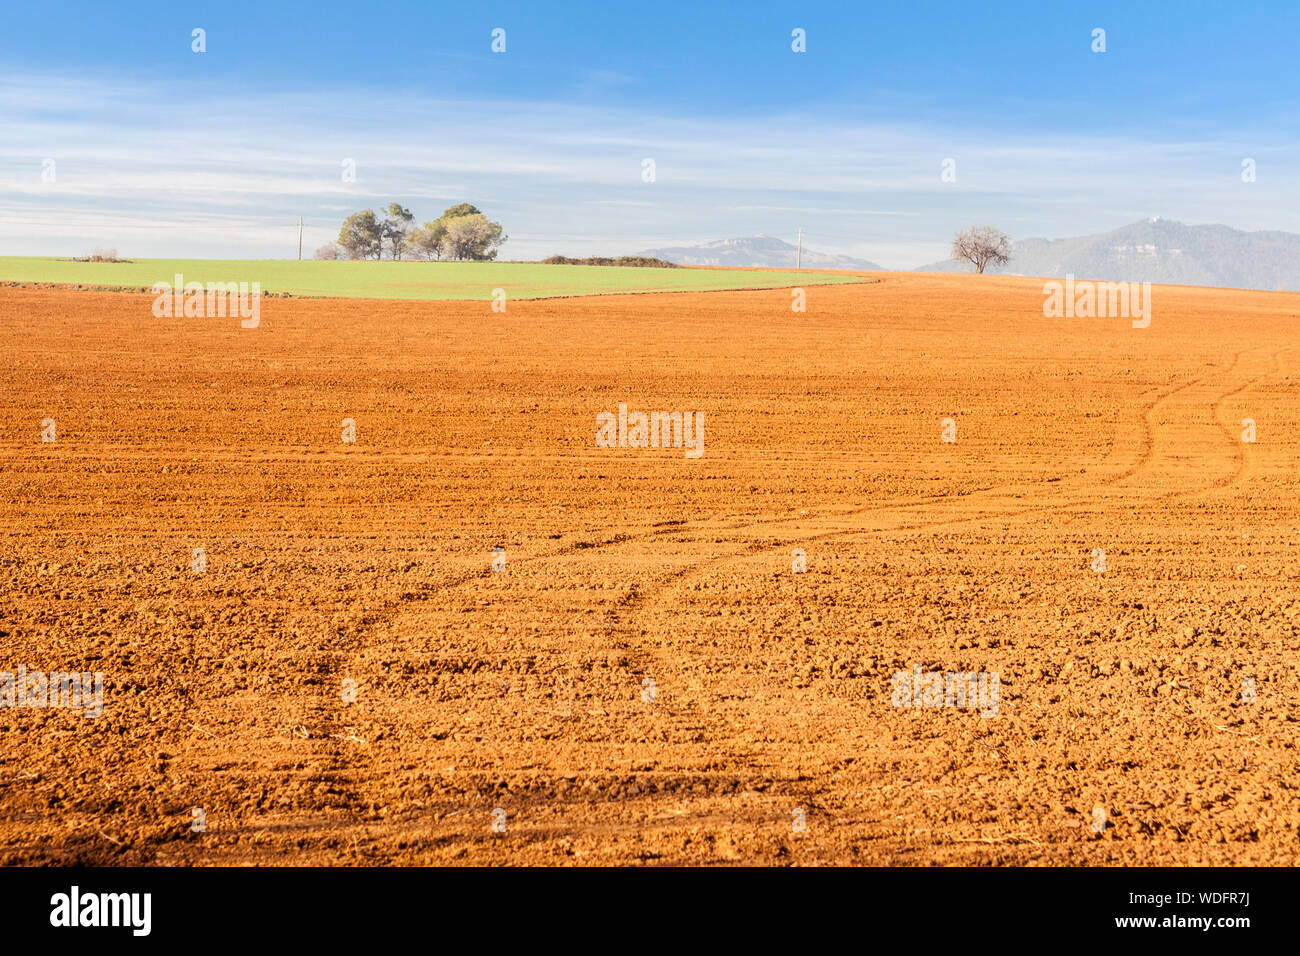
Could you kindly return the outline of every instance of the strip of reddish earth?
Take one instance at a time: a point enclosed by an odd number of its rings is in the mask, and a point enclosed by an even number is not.
[[[511,302],[505,315],[485,303],[277,299],[264,302],[256,330],[231,319],[154,319],[149,295],[0,288],[0,671],[103,673],[102,717],[60,706],[0,708],[0,863],[789,863],[1296,864],[1300,815],[1296,787],[1297,624],[1298,295],[1155,287],[1150,328],[1117,319],[1044,319],[1042,279],[882,274],[882,283],[808,288],[806,313],[792,313],[790,290]],[[597,415],[637,410],[704,413],[704,453],[597,446]],[[932,706],[897,689],[919,671],[997,675],[997,707]]]

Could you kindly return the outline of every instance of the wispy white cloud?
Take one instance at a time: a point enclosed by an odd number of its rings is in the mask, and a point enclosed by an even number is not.
[[[469,199],[506,224],[511,259],[566,253],[620,252],[757,233],[789,235],[802,225],[810,248],[862,256],[899,268],[942,257],[953,229],[977,221],[993,222],[1015,235],[1070,235],[1107,229],[1153,213],[1192,222],[1221,221],[1243,228],[1294,228],[1300,203],[1300,151],[1274,131],[1220,130],[1174,142],[1143,142],[1100,134],[1087,122],[1070,131],[963,128],[949,122],[861,123],[817,112],[756,118],[673,116],[551,102],[438,100],[390,90],[302,91],[245,98],[214,89],[183,92],[93,78],[0,76],[0,253],[74,254],[98,243],[132,255],[282,256],[296,251],[296,219],[304,215],[312,247],[333,238],[346,211],[398,199],[426,219],[453,202]],[[1257,160],[1258,182],[1243,185],[1238,170],[1245,155]],[[956,182],[941,182],[941,163],[948,157],[956,163]],[[356,160],[357,182],[342,181],[343,160]],[[56,162],[56,182],[41,181],[42,160]],[[655,182],[642,181],[642,159],[655,160]],[[592,82],[633,83],[635,78],[610,76]]]

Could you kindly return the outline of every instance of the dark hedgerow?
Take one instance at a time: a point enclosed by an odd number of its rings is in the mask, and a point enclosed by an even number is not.
[[[667,268],[678,268],[676,264],[658,258],[637,256],[626,256],[614,258],[602,257],[590,257],[578,259],[555,255],[542,260],[540,264],[586,265]]]

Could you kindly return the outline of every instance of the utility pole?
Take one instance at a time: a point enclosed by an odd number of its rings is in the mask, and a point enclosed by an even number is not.
[[[299,224],[298,247],[298,260],[302,261],[302,250],[303,228],[303,217],[300,216]]]
[[[798,243],[797,262],[796,269],[801,271],[802,238],[803,231],[802,227],[799,227],[798,234]]]

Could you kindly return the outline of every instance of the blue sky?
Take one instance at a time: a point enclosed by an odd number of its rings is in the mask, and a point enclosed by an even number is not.
[[[1292,3],[1109,3],[747,4],[317,3],[74,3],[10,5],[0,34],[0,254],[81,254],[102,245],[132,256],[280,257],[296,254],[296,217],[306,217],[308,251],[334,237],[345,213],[397,199],[427,220],[460,199],[472,201],[507,226],[506,257],[614,253],[761,233],[791,238],[802,225],[808,246],[907,268],[944,257],[952,231],[975,222],[992,222],[1019,238],[1101,232],[1147,216],[1300,232],[1299,11]],[[806,30],[807,53],[791,52],[791,29]],[[491,30],[506,30],[506,53],[491,53]],[[207,53],[190,51],[194,27],[206,30]],[[1256,160],[1257,181],[1242,183],[1241,161]],[[1091,52],[1093,29],[1106,30],[1106,53]],[[344,159],[356,160],[356,182],[341,181]],[[956,182],[941,181],[943,160],[955,160]],[[655,182],[641,180],[645,158],[655,160]],[[54,182],[41,181],[46,159],[54,159]]]

